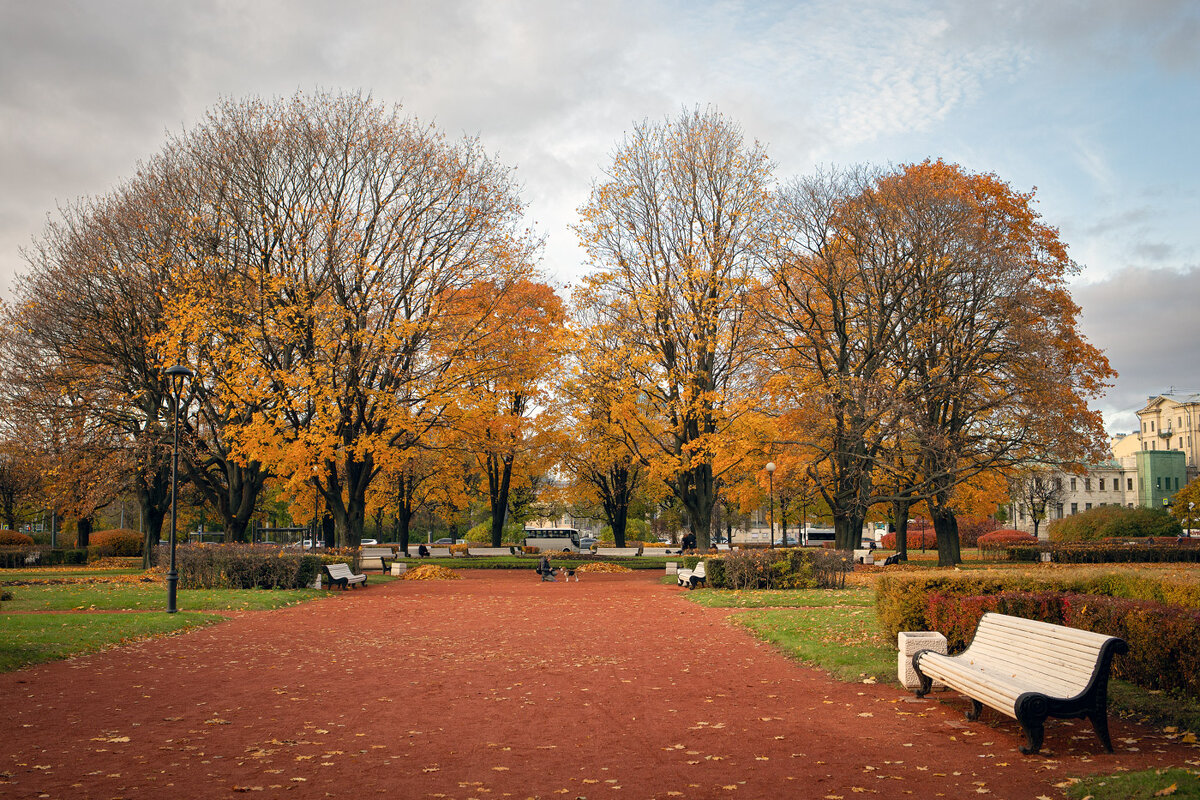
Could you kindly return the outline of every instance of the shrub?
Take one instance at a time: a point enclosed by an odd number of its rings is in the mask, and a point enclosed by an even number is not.
[[[634,539],[645,539],[650,538],[650,526],[645,520],[639,519],[627,519],[626,528],[626,538],[627,542]],[[601,529],[598,539],[615,541],[612,528],[608,525],[604,525]]]
[[[979,539],[984,535],[996,531],[999,527],[999,523],[992,519],[985,517],[959,517],[958,522],[959,537],[961,547],[968,548],[973,548],[978,546]]]
[[[1049,538],[1053,542],[1075,542],[1094,541],[1109,538],[1130,538],[1161,537],[1175,539],[1182,531],[1179,522],[1162,510],[1142,507],[1130,508],[1114,505],[1093,507],[1081,513],[1052,521],[1048,529]]]
[[[936,549],[937,545],[935,533],[932,528],[914,528],[910,527],[907,532],[907,546],[908,550],[921,549]],[[891,550],[896,550],[896,532],[888,532],[881,537],[881,548]]]
[[[724,555],[706,559],[707,584],[713,588],[730,589],[775,589],[830,588],[843,586],[845,573],[852,568],[849,554],[841,551],[805,548],[788,549],[758,550],[740,549]]]
[[[459,555],[463,556],[467,555],[470,545],[468,542],[463,544],[452,544],[449,548],[450,555]],[[487,541],[490,542],[490,535]]]
[[[177,548],[177,566],[181,588],[193,589],[200,588],[303,588],[313,583],[323,564],[340,562],[353,566],[354,552],[340,553],[336,552],[319,555],[299,551],[289,552],[273,546],[230,544],[204,545],[182,545]]]
[[[34,541],[32,537],[22,533],[6,529],[0,531],[0,546],[12,546],[33,545]]]
[[[1200,544],[1192,540],[1146,540],[1040,544],[1035,546],[1013,546],[1008,548],[1007,556],[1010,561],[1038,562],[1043,552],[1049,552],[1053,561],[1059,563],[1200,563]]]
[[[929,595],[939,593],[952,597],[991,595],[1014,591],[1092,594],[1132,600],[1144,600],[1175,605],[1191,610],[1200,610],[1200,583],[1186,576],[1083,570],[1068,574],[1048,574],[1040,571],[995,573],[959,573],[925,572],[881,575],[876,585],[876,609],[882,628],[893,636],[900,631],[932,630],[926,615]]]
[[[483,544],[491,545],[491,531],[492,517],[488,518],[468,530],[464,537],[466,543]],[[502,527],[502,540],[506,542],[522,542],[524,538],[523,526],[518,523],[510,523]]]
[[[89,540],[89,549],[95,548],[96,555],[123,557],[134,557],[142,555],[143,535],[136,531],[125,529],[112,529],[93,533]]]
[[[1023,531],[1012,529],[1001,529],[990,532],[978,537],[977,546],[982,550],[996,550],[1018,545],[1037,544],[1038,540],[1033,534]]]
[[[1059,624],[1123,638],[1129,646],[1129,652],[1114,659],[1112,675],[1148,689],[1181,692],[1194,696],[1200,692],[1200,612],[1145,600],[1131,600],[1088,594],[1049,592],[1004,592],[993,595],[963,597],[937,593],[929,595],[927,614],[932,629],[945,633],[950,651],[960,650],[968,644],[983,613],[992,611]]]

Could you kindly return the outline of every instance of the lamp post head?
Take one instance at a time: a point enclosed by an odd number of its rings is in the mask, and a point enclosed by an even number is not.
[[[765,466],[766,471],[770,474],[773,474],[776,469],[776,465],[772,462],[768,462]]]
[[[181,394],[184,383],[194,377],[194,373],[188,368],[182,365],[177,364],[166,369],[164,373],[168,378],[171,384],[172,391],[177,398]]]

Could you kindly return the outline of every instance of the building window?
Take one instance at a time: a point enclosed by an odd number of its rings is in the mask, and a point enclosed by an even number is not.
[[[1127,490],[1132,491],[1134,487],[1133,486],[1133,482],[1132,478],[1127,478]]]
[[[1084,487],[1085,491],[1090,492],[1091,490],[1091,482],[1090,478],[1084,478]]]
[[[1085,510],[1091,510],[1092,506],[1092,504],[1090,503],[1086,503],[1085,506]]]
[[[1057,477],[1055,479],[1055,488],[1058,490],[1062,490],[1063,486],[1062,479]]]
[[[1058,519],[1062,519],[1064,514],[1064,507],[1063,503],[1057,503],[1056,508],[1056,515]]]
[[[1104,491],[1105,489],[1105,479],[1100,477],[1099,482],[1099,491]]]
[[[1156,490],[1161,490],[1162,488],[1162,480],[1161,476],[1157,476],[1156,479]]]
[[[1074,477],[1070,479],[1070,489],[1073,493],[1077,488],[1077,479]]]
[[[1152,420],[1150,423],[1150,431],[1154,433],[1155,428],[1155,424]]]
[[[1179,442],[1179,448],[1182,450],[1184,446],[1183,441],[1183,437],[1180,437]]]
[[[1071,506],[1071,514],[1074,515],[1078,513],[1078,503],[1072,503]]]

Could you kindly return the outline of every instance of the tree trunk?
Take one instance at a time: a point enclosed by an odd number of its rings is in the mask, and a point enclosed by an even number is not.
[[[333,515],[326,511],[322,517],[322,522],[321,526],[325,547],[331,549],[337,546],[335,521]]]
[[[896,545],[896,551],[900,562],[908,561],[907,541],[908,518],[911,507],[911,501],[907,499],[893,501],[892,508],[893,522],[895,527]]]
[[[503,530],[506,514],[514,459],[510,457],[502,457],[489,454],[488,459],[489,498],[492,513],[491,528],[491,547],[500,547],[502,542]]]
[[[712,515],[716,500],[714,479],[711,465],[702,463],[693,467],[681,475],[672,485],[676,495],[688,513],[688,529],[696,537],[696,547],[698,551],[707,551],[711,546],[711,533]]]
[[[89,517],[82,517],[78,520],[77,531],[77,535],[76,548],[88,548],[89,542],[92,527],[92,519]]]
[[[962,562],[959,535],[956,517],[952,512],[931,502],[930,509],[938,546],[938,566],[945,567],[954,566]]]
[[[161,469],[150,476],[149,486],[144,479],[138,481],[137,495],[143,531],[143,569],[148,569],[152,566],[151,557],[155,547],[160,543],[163,521],[169,511],[170,501],[170,476],[169,469]]]
[[[857,550],[861,544],[862,534],[862,529],[865,517],[865,513],[859,512],[852,515],[839,515],[834,517],[835,537],[835,547],[840,550]]]

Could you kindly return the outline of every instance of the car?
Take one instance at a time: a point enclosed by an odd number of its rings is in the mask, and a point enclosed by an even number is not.
[[[433,542],[434,545],[447,546],[454,544],[465,544],[465,539],[459,539],[455,540],[449,537],[444,537]]]
[[[594,537],[584,537],[580,539],[579,546],[580,551],[587,551],[597,544],[598,539]]]
[[[373,538],[367,539],[360,539],[360,546],[367,546],[378,545],[378,540]]]

